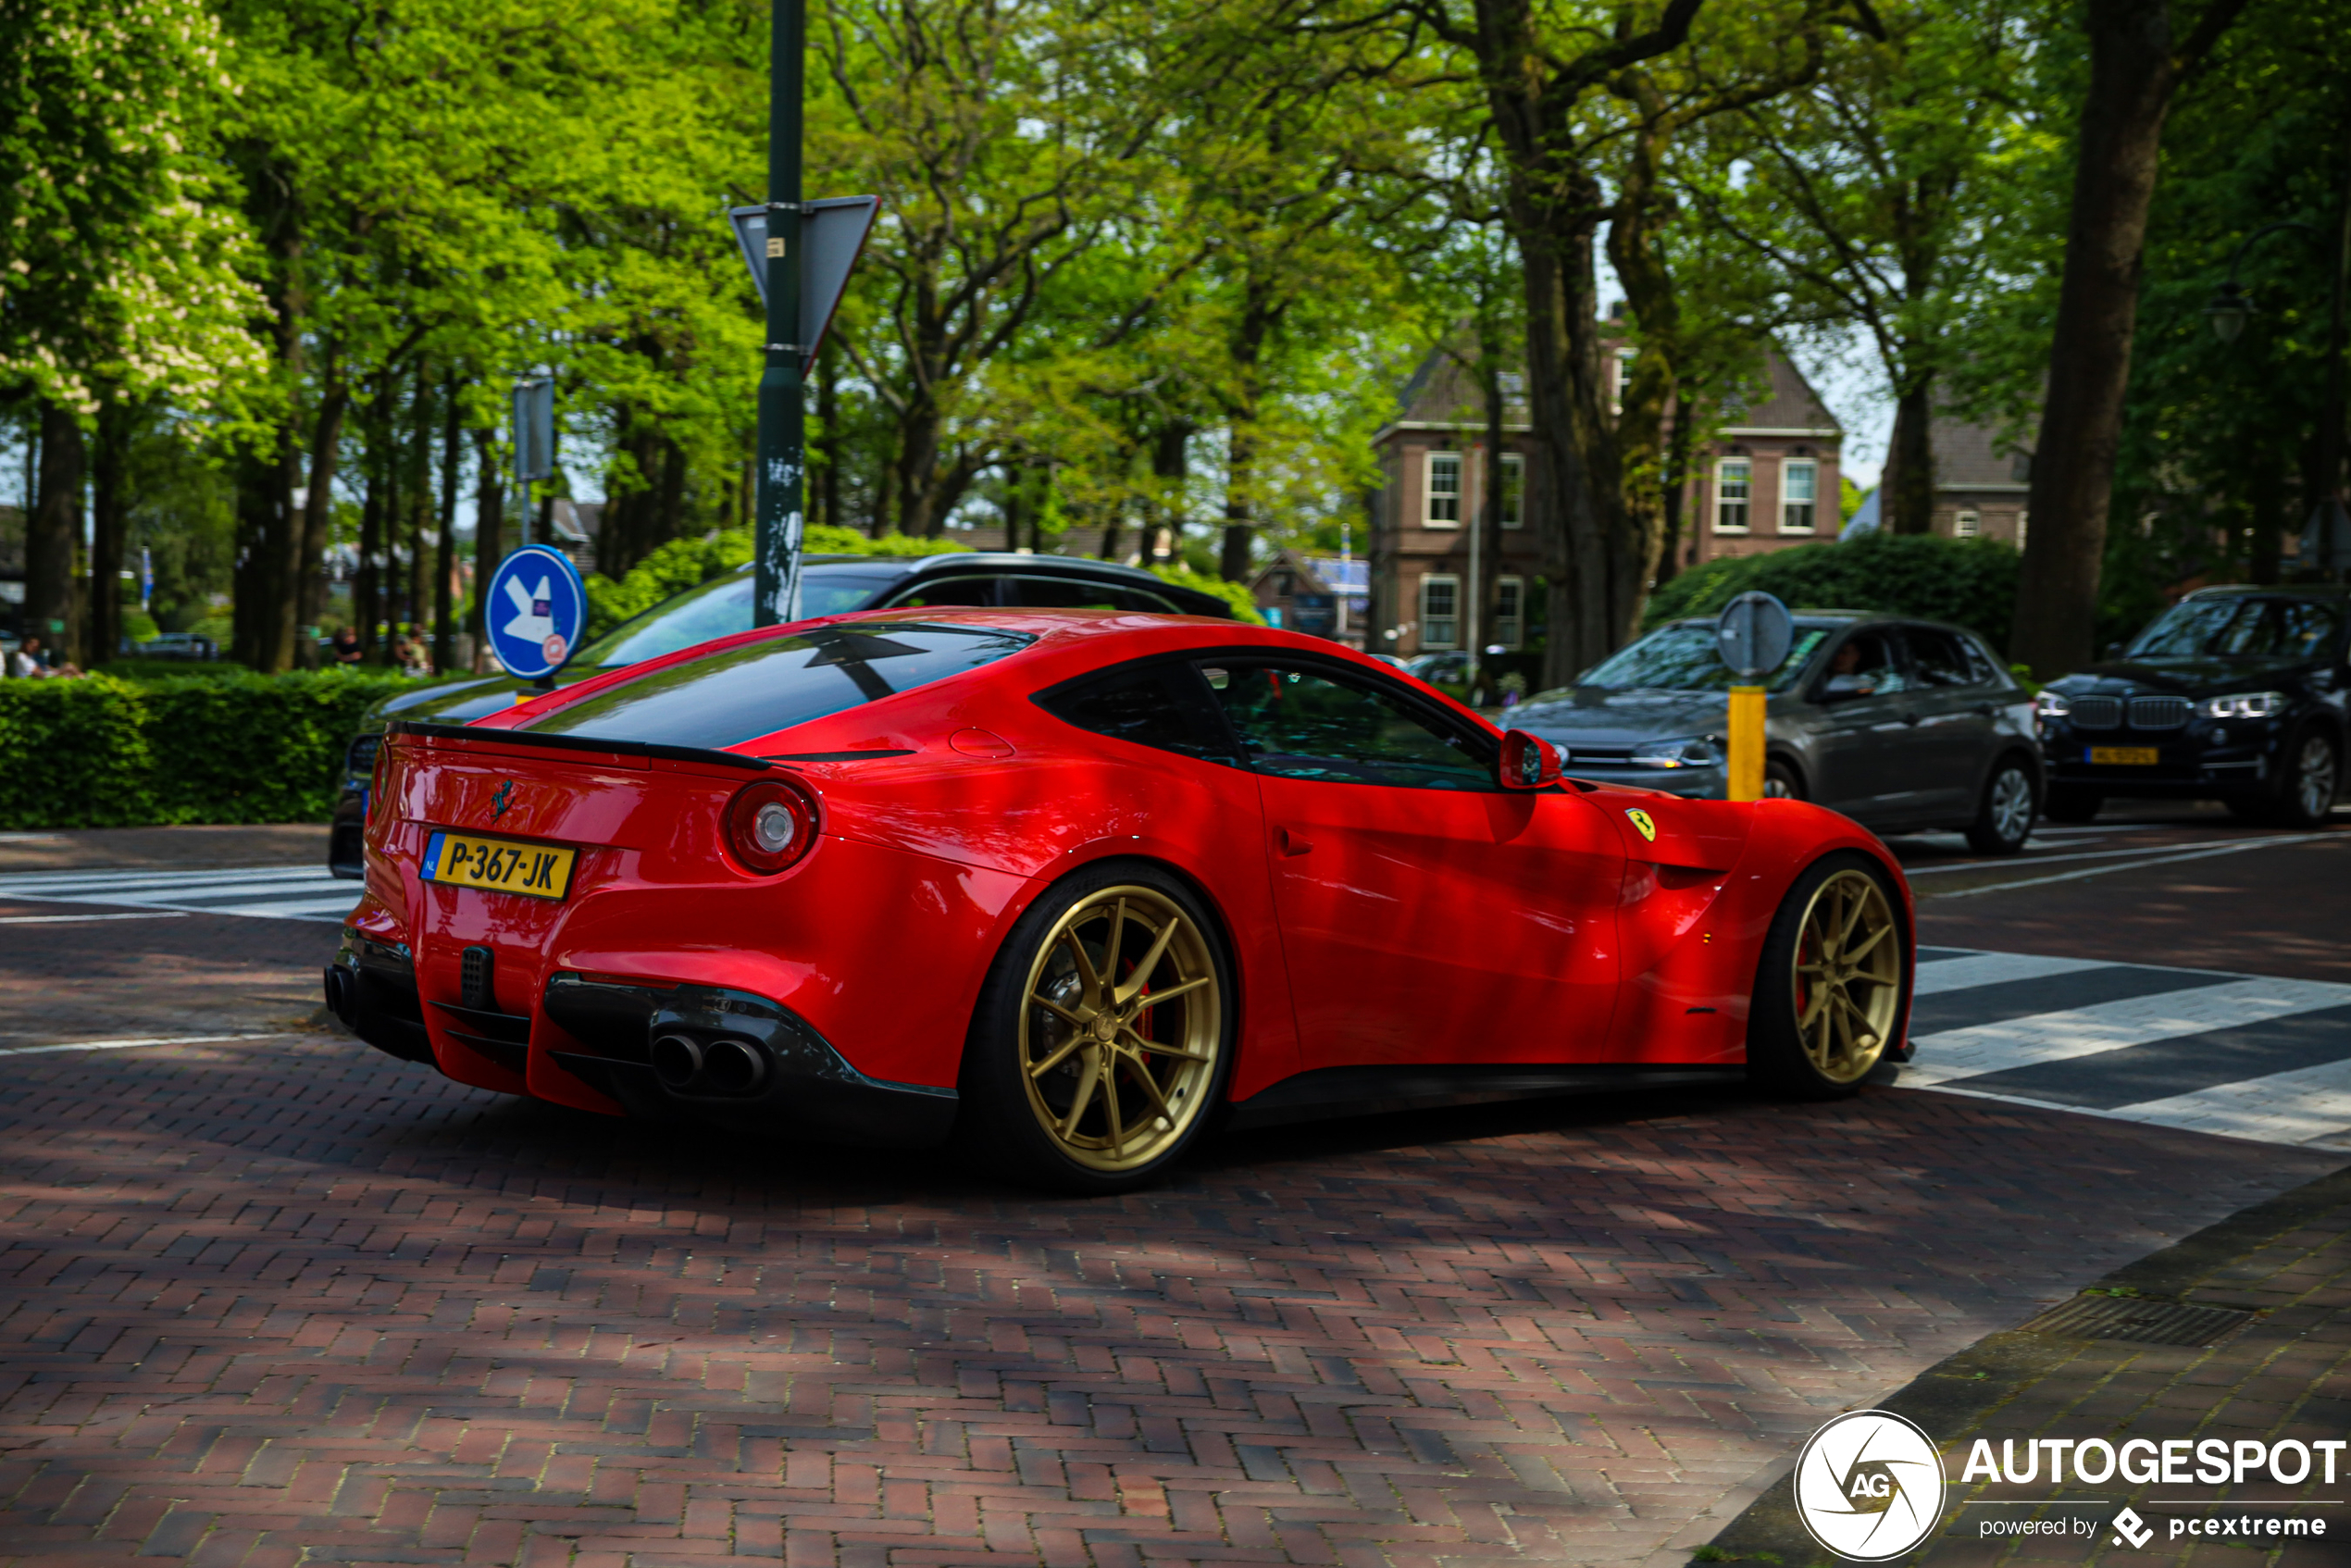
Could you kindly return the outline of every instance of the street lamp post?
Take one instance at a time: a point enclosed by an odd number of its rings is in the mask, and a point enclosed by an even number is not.
[[[773,0],[767,219],[765,367],[759,388],[756,491],[754,625],[776,625],[794,616],[804,526],[803,389],[800,240],[802,202],[802,141],[804,0]]]
[[[2351,292],[2351,174],[2347,174],[2340,207],[2332,254],[2330,317],[2327,340],[2325,382],[2316,445],[2318,493],[2306,534],[2314,546],[2314,562],[2320,569],[2340,571],[2351,564],[2351,518],[2345,513],[2342,478],[2345,406],[2345,362],[2346,294]],[[2316,226],[2296,220],[2281,220],[2258,229],[2240,243],[2231,260],[2228,280],[2218,287],[2205,312],[2220,342],[2233,344],[2256,309],[2240,279],[2241,264],[2255,243],[2270,234],[2292,229],[2315,236],[2322,233]]]

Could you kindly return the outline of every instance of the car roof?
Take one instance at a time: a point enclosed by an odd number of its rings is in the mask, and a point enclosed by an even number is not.
[[[2193,591],[2183,598],[2232,596],[2247,597],[2255,596],[2330,600],[2341,600],[2351,596],[2351,585],[2320,583],[2264,585],[2238,583],[2209,585]]]

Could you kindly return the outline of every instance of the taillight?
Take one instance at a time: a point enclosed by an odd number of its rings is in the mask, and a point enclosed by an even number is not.
[[[816,815],[813,801],[792,785],[765,779],[740,791],[726,809],[726,828],[729,847],[737,860],[754,872],[770,873],[781,871],[797,863],[812,848],[816,833]]]

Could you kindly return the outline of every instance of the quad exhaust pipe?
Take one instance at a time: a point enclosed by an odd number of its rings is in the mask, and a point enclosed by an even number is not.
[[[651,1064],[658,1079],[674,1092],[743,1096],[755,1091],[765,1084],[769,1069],[767,1052],[758,1041],[728,1036],[706,1043],[685,1035],[673,1033],[655,1038],[651,1048]]]

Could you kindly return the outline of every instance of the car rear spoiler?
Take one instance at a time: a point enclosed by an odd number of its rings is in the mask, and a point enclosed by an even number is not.
[[[770,761],[736,753],[709,749],[501,728],[491,729],[415,721],[393,721],[386,727],[388,737],[408,736],[433,741],[458,741],[500,746],[517,746],[698,764],[760,772],[770,771]]]

